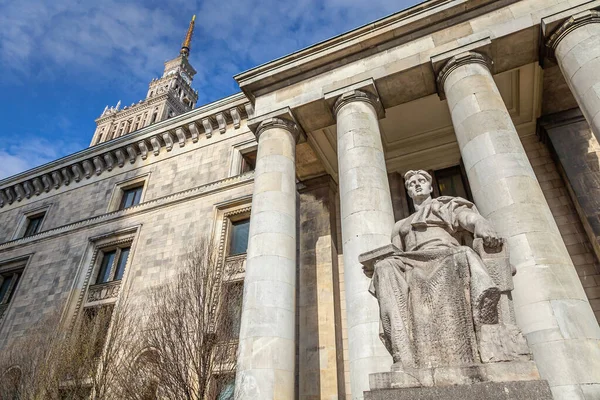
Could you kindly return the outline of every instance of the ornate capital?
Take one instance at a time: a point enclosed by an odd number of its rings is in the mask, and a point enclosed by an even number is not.
[[[297,143],[300,137],[300,130],[297,124],[294,122],[284,118],[272,117],[264,120],[260,123],[256,129],[255,134],[258,142],[260,139],[260,135],[266,130],[274,128],[278,128],[286,130],[290,132],[294,138],[295,142]]]
[[[451,72],[462,66],[470,64],[481,64],[491,71],[493,62],[487,57],[477,52],[468,51],[455,56],[454,56],[447,61],[438,74],[437,79],[438,92],[443,99],[444,95],[444,85],[445,81]]]
[[[600,12],[593,10],[589,10],[578,13],[572,16],[560,25],[549,38],[546,43],[547,47],[554,51],[560,42],[572,31],[584,25],[592,23],[600,23]]]
[[[383,107],[378,97],[371,93],[366,91],[358,90],[351,90],[344,93],[338,97],[333,106],[333,111],[336,118],[340,109],[344,106],[352,102],[359,101],[365,102],[371,104],[375,108],[376,112],[379,117],[383,117]]]

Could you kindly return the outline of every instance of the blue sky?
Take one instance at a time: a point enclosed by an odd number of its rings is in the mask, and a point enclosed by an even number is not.
[[[418,3],[414,0],[197,0],[131,0],[0,0],[0,179],[34,167],[87,147],[95,128],[94,119],[98,117],[106,105],[115,105],[120,99],[125,106],[144,98],[148,83],[162,73],[164,61],[177,55],[191,16],[198,14],[189,62],[198,70],[193,85],[199,92],[199,106],[239,91],[233,75],[375,20]]]

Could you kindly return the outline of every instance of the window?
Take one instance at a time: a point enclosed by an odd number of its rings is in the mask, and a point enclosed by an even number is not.
[[[19,282],[24,270],[24,265],[19,265],[21,266],[11,268],[9,267],[0,270],[0,320],[5,313],[5,312],[13,298],[18,288]]]
[[[240,172],[243,173],[247,172],[252,171],[255,169],[257,152],[256,151],[252,151],[244,154],[242,154],[241,167],[241,168]]]
[[[249,219],[231,222],[230,239],[229,254],[230,256],[235,255],[246,253],[248,244],[248,239],[250,222]]]
[[[435,171],[434,174],[437,187],[440,196],[457,196],[467,199],[471,198],[467,191],[467,185],[461,170],[460,165],[448,168]]]
[[[123,192],[120,204],[119,209],[120,210],[134,206],[140,203],[142,193],[143,189],[143,185],[138,186],[125,189],[122,189]]]
[[[102,252],[102,257],[95,284],[101,284],[122,279],[127,261],[130,251],[130,247],[123,247],[121,248],[117,248],[113,250]]]
[[[31,236],[36,234],[40,231],[41,225],[45,215],[45,213],[42,213],[33,215],[26,217],[26,227],[24,232],[23,237]]]

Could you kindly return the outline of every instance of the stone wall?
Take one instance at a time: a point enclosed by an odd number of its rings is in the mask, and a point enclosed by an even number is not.
[[[590,243],[571,197],[547,146],[535,135],[522,138],[522,142],[540,185],[558,226],[559,230],[576,269],[597,319],[600,321],[600,266]]]
[[[25,199],[16,207],[5,208],[0,213],[0,243],[11,240],[23,213],[46,206],[51,206],[42,225],[42,231],[107,213],[110,199],[117,183],[143,175],[148,175],[148,183],[143,196],[144,202],[228,177],[232,153],[232,145],[253,138],[253,133],[246,131],[234,136],[215,137],[209,141],[190,143],[185,147],[174,146],[171,152],[162,152],[157,156],[150,157],[143,161],[139,156],[133,166],[127,162],[123,168],[114,168],[111,172],[106,171],[100,176],[95,175],[78,183],[71,184],[30,199]]]

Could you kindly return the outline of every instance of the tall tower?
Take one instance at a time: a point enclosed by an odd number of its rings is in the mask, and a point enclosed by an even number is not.
[[[193,109],[197,101],[198,93],[190,86],[196,71],[191,65],[188,60],[195,22],[195,14],[191,20],[184,40],[178,56],[165,62],[163,77],[153,79],[150,83],[146,98],[130,106],[120,107],[120,101],[113,107],[106,107],[100,117],[95,120],[97,127],[92,139],[90,146],[130,133],[149,125],[172,117]]]

